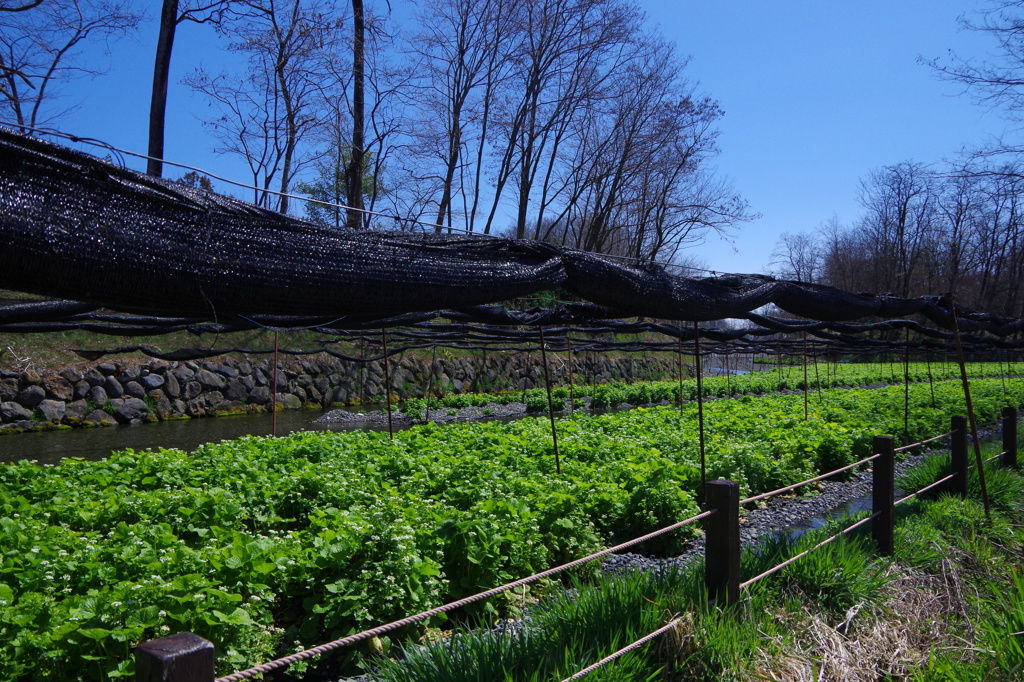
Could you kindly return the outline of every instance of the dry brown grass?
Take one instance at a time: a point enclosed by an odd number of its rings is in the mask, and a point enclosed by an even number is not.
[[[947,648],[965,651],[965,659],[969,657],[969,647],[963,643],[972,639],[973,630],[964,593],[964,582],[955,561],[946,560],[941,576],[934,576],[906,570],[894,564],[888,569],[893,581],[886,587],[886,597],[883,608],[874,614],[863,614],[854,606],[841,623],[829,623],[806,607],[801,613],[779,614],[794,637],[782,655],[766,656],[750,679],[796,682],[871,682],[908,679],[928,658],[932,651]]]

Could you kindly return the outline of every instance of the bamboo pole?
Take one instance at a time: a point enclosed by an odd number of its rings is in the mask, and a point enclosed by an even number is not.
[[[706,470],[703,395],[702,366],[699,323],[695,320],[694,326],[695,363],[696,367],[698,417],[699,437],[699,445],[701,480],[701,494],[703,497],[706,484]]]
[[[976,418],[974,413],[966,367],[965,357],[952,293],[948,297],[948,307],[951,313],[955,343],[961,379],[964,391],[965,400],[974,448],[976,463],[986,517],[991,523],[991,511],[977,429]]]

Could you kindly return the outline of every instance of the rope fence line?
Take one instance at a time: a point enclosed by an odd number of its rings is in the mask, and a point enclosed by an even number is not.
[[[879,454],[875,454],[867,458],[841,468],[801,482],[785,487],[740,500],[740,505],[761,500],[786,492],[791,491],[808,484],[819,481],[869,462],[878,458]]]
[[[767,577],[777,572],[813,551],[832,542],[839,537],[846,534],[859,527],[880,516],[882,512],[875,512],[864,519],[855,523],[805,551],[750,579],[744,582],[740,583],[740,589],[743,590],[762,579]]]
[[[708,517],[716,513],[718,509],[710,509],[687,519],[640,537],[573,561],[495,588],[399,620],[268,662],[219,678],[214,682],[239,682],[342,647],[357,643],[462,607],[563,572],[598,558],[629,548],[646,541]]]
[[[682,619],[677,617],[662,627],[593,664],[569,677],[561,681],[564,682],[571,682],[582,678],[594,671],[615,660],[623,655],[640,647],[675,627]]]
[[[894,502],[892,506],[896,506],[932,489],[937,487],[942,484],[953,479],[959,475],[959,473],[953,473],[929,485]]]
[[[933,442],[949,436],[954,433],[950,431],[939,435],[914,443],[895,448],[894,447],[894,452],[901,452]]]

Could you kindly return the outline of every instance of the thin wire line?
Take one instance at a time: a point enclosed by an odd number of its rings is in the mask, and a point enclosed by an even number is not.
[[[749,580],[744,582],[739,585],[740,589],[745,589],[758,581],[775,573],[815,550],[825,545],[830,543],[839,537],[872,520],[880,515],[880,511],[873,514],[819,543],[813,547],[801,553]]]
[[[741,500],[740,505],[768,498],[780,494],[829,477],[833,475],[853,468],[878,458],[880,455],[876,454],[844,467],[798,483]]]
[[[893,503],[894,507],[934,488],[956,477],[959,473],[953,473],[921,489],[898,500]]]
[[[910,444],[894,449],[894,452],[899,452],[911,449],[937,440],[952,435],[952,431],[915,443]]]

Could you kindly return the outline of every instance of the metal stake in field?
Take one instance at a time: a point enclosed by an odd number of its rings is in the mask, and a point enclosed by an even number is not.
[[[929,351],[926,355],[926,363],[929,382],[931,399],[931,407],[936,408],[936,402],[934,388],[934,381],[932,371],[931,354]]]
[[[909,374],[910,330],[908,327],[905,331],[904,366],[904,432],[903,445],[910,444],[909,431],[909,418],[910,396],[909,389],[910,379]]]
[[[383,365],[385,389],[385,397],[388,419],[389,438],[393,441],[394,432],[393,431],[393,421],[391,401],[391,392],[389,366],[388,360],[389,358],[388,351],[386,330],[382,328],[383,361]]]
[[[945,299],[948,300],[948,307],[951,313],[955,343],[968,416],[973,441],[980,486],[982,494],[984,508],[987,519],[991,522],[990,506],[977,428],[976,420],[971,397],[962,342],[960,334],[953,295],[949,294]]]
[[[701,477],[701,495],[703,498],[706,481],[705,444],[703,402],[702,366],[700,336],[700,331],[698,322],[694,320],[694,336],[697,391],[700,465]]]
[[[429,422],[430,403],[433,391],[434,369],[436,358],[436,343],[432,347],[432,352],[430,366],[428,374],[428,382],[425,397],[425,410],[424,421]]]
[[[812,356],[813,360],[816,388],[819,405],[820,406],[823,400],[822,397],[822,387],[819,373],[818,358],[818,353],[816,350]],[[827,372],[827,365],[826,367],[826,374]]]
[[[556,425],[555,421],[551,389],[551,383],[546,355],[546,351],[544,337],[544,328],[540,325],[540,343],[544,373],[549,416],[556,467],[557,474],[561,474]]]
[[[802,337],[802,353],[803,375],[803,392],[804,414],[804,420],[807,421],[809,417],[808,402],[809,383],[807,361],[807,332],[805,330]]]
[[[272,378],[273,386],[271,392],[272,422],[272,436],[277,437],[277,410],[278,370],[278,353],[279,347],[278,330],[274,331],[274,360]]]
[[[568,359],[568,376],[570,396],[570,413],[574,413],[575,409],[574,384],[573,373],[574,368],[573,355],[573,350],[568,330],[565,335]]]
[[[678,395],[678,401],[680,416],[683,416],[683,340],[681,335],[679,339],[678,358],[678,382],[679,386]],[[682,332],[682,327],[680,327],[680,332]]]

